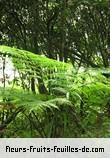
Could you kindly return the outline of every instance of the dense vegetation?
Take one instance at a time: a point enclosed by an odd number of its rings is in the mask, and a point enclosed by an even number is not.
[[[110,4],[109,0],[65,0],[61,1],[55,0],[23,0],[1,0],[0,3],[0,45],[0,124],[0,137],[47,137],[110,137],[110,69],[110,56],[109,48],[110,46]]]

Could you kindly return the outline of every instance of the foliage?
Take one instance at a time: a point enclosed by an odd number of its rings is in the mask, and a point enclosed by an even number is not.
[[[31,52],[25,51],[26,50],[22,50],[15,48],[13,48],[1,45],[0,48],[0,53],[1,57],[5,60],[8,58],[11,60],[16,70],[18,71],[20,80],[21,80],[21,86],[25,89],[30,89],[35,92],[35,88],[33,89],[32,85],[35,87],[35,80],[39,81],[38,82],[39,91],[42,93],[44,93],[47,91],[46,87],[50,88],[50,82],[51,78],[55,78],[56,74],[64,71],[70,68],[71,68],[71,64],[64,63],[62,62],[47,58],[48,57],[39,56],[41,55],[36,55]],[[34,79],[34,83],[32,83],[32,79]],[[16,77],[15,80],[16,82]]]
[[[110,79],[110,56],[109,46],[110,42],[110,5],[109,0],[65,0],[61,1],[55,0],[30,0],[26,1],[12,0],[2,0],[0,3],[0,51],[0,136],[3,137],[110,137]],[[7,60],[13,65],[11,72],[13,73],[13,77],[10,81],[10,77],[6,75]]]
[[[75,103],[75,106],[77,110],[78,111],[82,121],[81,121],[87,131],[90,133],[91,137],[109,137],[109,129],[108,127],[110,126],[109,123],[110,115],[109,111],[110,97],[110,83],[109,79],[107,79],[98,72],[95,70],[96,71],[96,75],[90,75],[90,72],[86,71],[87,72],[79,75],[81,76],[79,81],[79,76],[78,75],[77,81],[78,82],[74,84],[73,87],[70,92],[70,100]],[[83,136],[85,135],[86,137],[85,133]],[[83,79],[81,79],[82,78],[83,76]],[[89,77],[88,75],[89,73]],[[105,123],[106,121],[106,125]],[[92,132],[93,130],[93,134]],[[93,73],[93,70],[92,71]]]
[[[1,109],[0,107],[1,119],[0,126],[2,130],[1,137],[108,137],[110,136],[109,132],[110,128],[109,120],[110,116],[109,110],[110,98],[110,81],[100,74],[101,71],[92,70],[88,70],[77,74],[74,80],[71,85],[70,79],[68,82],[68,89],[69,97],[63,95],[63,99],[61,94],[55,95],[37,94],[33,94],[20,89],[0,88],[0,101]],[[55,87],[58,88],[58,92],[60,93],[59,87]],[[10,117],[14,118],[9,121]],[[8,123],[4,126],[4,122]]]
[[[0,38],[1,44],[11,46],[13,46],[33,52],[37,54],[43,54],[50,58],[55,59],[66,62],[71,61],[73,65],[84,65],[88,66],[97,67],[105,66],[105,67],[109,66],[109,48],[110,20],[109,16],[110,10],[110,5],[109,0],[73,0],[75,1],[70,0],[58,1],[48,0],[42,1],[44,0],[33,0],[33,4],[30,0],[24,2],[17,0],[11,0],[9,1],[5,0],[0,1],[0,22],[1,20],[0,29],[1,27]]]
[[[40,67],[43,68],[48,68],[52,70],[53,69],[56,67],[57,68],[63,70],[63,68],[65,68],[69,66],[69,64],[64,64],[66,63],[59,62],[55,60],[51,59],[38,55],[36,55],[30,52],[25,50],[21,50],[16,48],[13,48],[6,46],[1,45],[0,48],[0,55],[6,56],[12,58],[12,62],[13,60],[15,67],[16,65],[16,68],[20,69],[20,68],[22,69],[27,67],[28,65],[28,68],[32,69],[30,70],[35,70]]]
[[[24,92],[20,90],[5,89],[0,89],[1,91],[1,104],[0,102],[1,107],[0,112],[2,117],[3,114],[4,116],[2,120],[1,119],[2,135],[5,137],[14,137],[16,136],[11,134],[16,134],[17,137],[23,137],[23,131],[26,132],[25,138],[26,136],[31,137],[52,137],[69,136],[69,131],[67,130],[72,124],[78,128],[77,126],[79,125],[77,121],[78,117],[77,119],[76,113],[74,109],[74,107],[71,102],[63,98],[54,98],[51,96],[46,96],[36,95],[29,93]],[[22,109],[16,117],[17,118],[13,117],[13,120],[12,120],[4,126],[4,122],[8,122],[9,117],[8,119],[7,115],[11,115],[12,117],[13,110],[19,108],[22,107]],[[71,110],[71,112],[70,116],[67,115],[69,110]],[[73,121],[74,117],[77,120]],[[58,121],[59,119],[59,123],[58,125]],[[73,134],[74,135],[75,131]]]

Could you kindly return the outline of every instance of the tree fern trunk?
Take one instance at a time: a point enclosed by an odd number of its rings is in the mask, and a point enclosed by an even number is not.
[[[36,93],[35,88],[35,80],[33,76],[31,79],[31,89],[33,93]]]

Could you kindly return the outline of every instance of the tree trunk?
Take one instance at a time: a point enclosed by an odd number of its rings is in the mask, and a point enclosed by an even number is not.
[[[37,78],[38,82],[38,87],[39,93],[43,94],[47,94],[48,92],[44,84],[42,77],[41,78]]]
[[[35,88],[35,80],[33,76],[31,79],[31,89],[33,93],[36,93]]]

